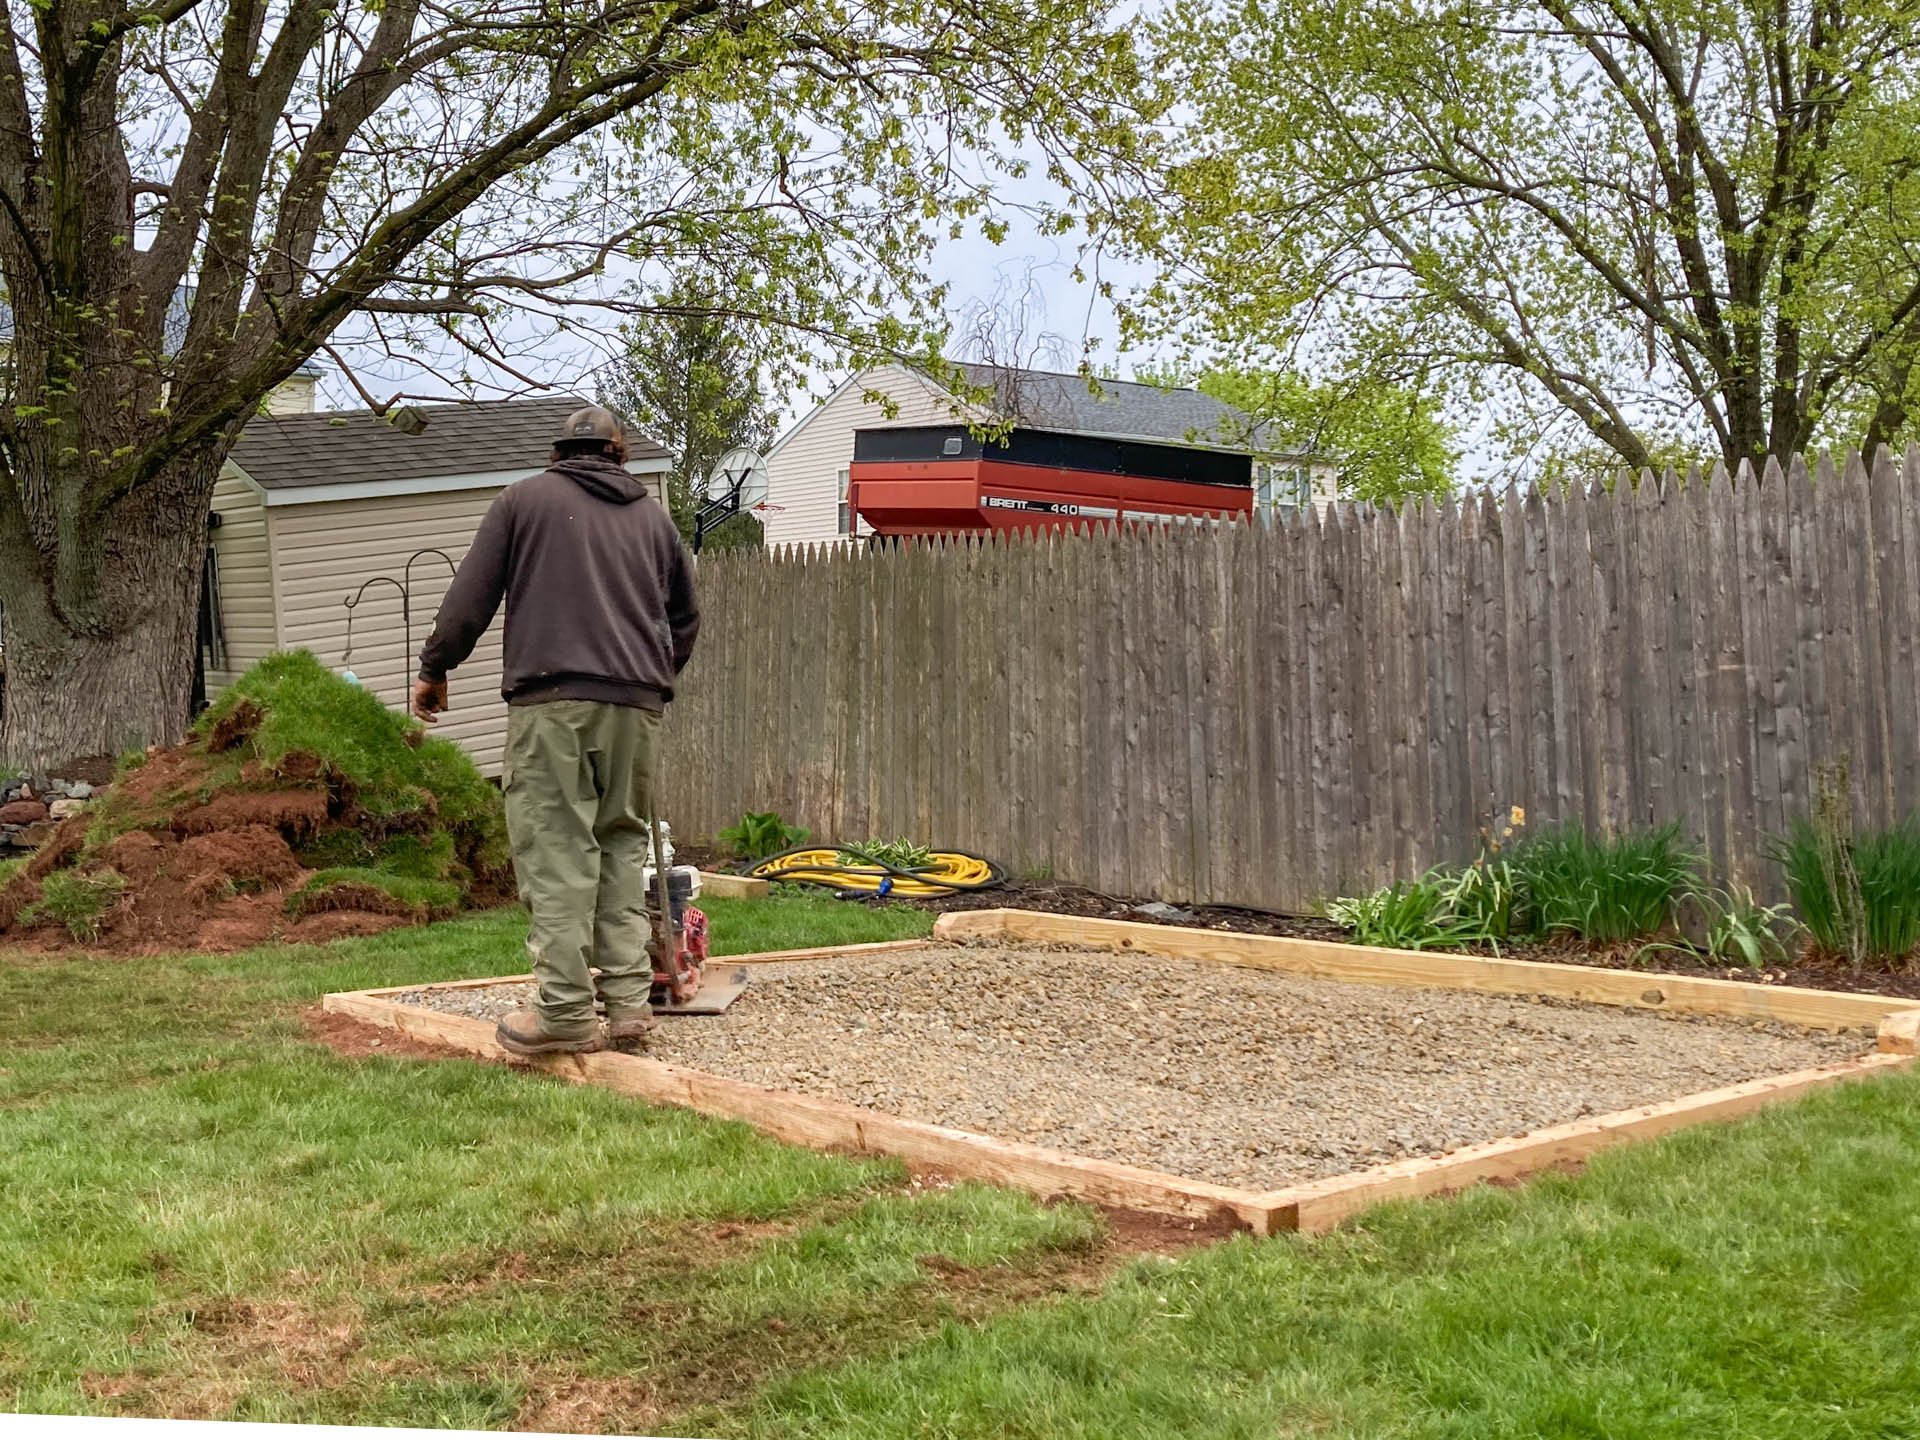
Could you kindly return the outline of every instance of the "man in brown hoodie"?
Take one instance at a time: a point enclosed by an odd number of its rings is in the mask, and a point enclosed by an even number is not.
[[[639,1039],[652,1026],[650,928],[644,884],[658,729],[700,627],[690,561],[667,511],[625,467],[627,444],[616,418],[604,408],[588,407],[569,416],[546,471],[509,487],[493,502],[455,576],[420,656],[412,711],[430,724],[447,703],[447,673],[466,660],[505,599],[503,695],[511,708],[502,780],[516,875],[532,914],[528,947],[539,992],[534,1009],[515,1011],[500,1022],[497,1037],[504,1048],[523,1055],[598,1050],[604,1044],[595,1016],[595,995],[604,1003],[611,1040]]]

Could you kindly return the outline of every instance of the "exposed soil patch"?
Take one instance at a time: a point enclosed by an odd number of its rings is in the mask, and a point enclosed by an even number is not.
[[[171,829],[179,835],[201,835],[264,826],[276,827],[293,840],[304,839],[316,832],[329,818],[329,796],[321,789],[279,790],[222,794],[203,802],[183,804],[171,815]]]
[[[558,1377],[538,1376],[532,1380],[514,1418],[513,1429],[539,1433],[605,1433],[610,1427],[621,1432],[639,1433],[651,1430],[662,1414],[656,1386],[641,1378],[576,1375]]]
[[[1145,1254],[1173,1256],[1243,1234],[1245,1229],[1235,1217],[1218,1213],[1205,1218],[1180,1217],[1102,1205],[1098,1207],[1107,1225],[1107,1245],[1117,1256],[1126,1257]]]
[[[307,1036],[346,1058],[360,1059],[378,1056],[413,1058],[469,1058],[462,1052],[413,1037],[396,1030],[371,1024],[349,1016],[327,1012],[316,1006],[302,1012],[302,1024]]]
[[[1865,1033],[1831,1035],[1778,1025],[1446,990],[1367,986],[1132,955],[982,944],[756,967],[753,985],[725,1016],[669,1020],[648,1043],[654,1058],[779,1089],[817,1094],[891,1114],[1223,1183],[1266,1188],[1428,1154],[1752,1079],[1851,1059],[1872,1047]],[[528,985],[406,993],[395,999],[489,1019],[528,1001]]]
[[[74,816],[60,822],[49,837],[40,845],[19,878],[30,881],[39,881],[54,870],[66,864],[78,854],[84,845],[87,833],[87,823],[84,816]]]

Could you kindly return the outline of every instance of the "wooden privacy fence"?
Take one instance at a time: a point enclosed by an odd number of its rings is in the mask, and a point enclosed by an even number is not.
[[[1883,453],[1870,477],[1859,462],[1680,482],[1672,476],[1551,497],[1513,492],[1394,512],[1347,507],[1267,525],[1172,527],[857,551],[840,548],[712,556],[699,569],[705,627],[670,720],[666,810],[685,836],[708,836],[748,810],[774,810],[823,839],[905,836],[989,854],[1015,873],[1048,874],[1113,893],[1293,909],[1475,855],[1482,830],[1522,806],[1529,830],[1571,821],[1599,833],[1678,820],[1726,877],[1780,893],[1768,842],[1808,807],[1814,767],[1847,755],[1861,824],[1890,823],[1920,806],[1920,450],[1901,463]]]

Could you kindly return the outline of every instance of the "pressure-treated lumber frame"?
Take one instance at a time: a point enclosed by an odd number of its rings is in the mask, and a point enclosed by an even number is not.
[[[737,899],[749,899],[766,898],[770,892],[770,884],[768,880],[720,872],[700,871],[699,876],[701,894],[718,898]]]
[[[1431,1159],[1411,1160],[1267,1191],[1244,1190],[915,1121],[795,1092],[775,1090],[635,1055],[609,1052],[528,1062],[563,1078],[751,1124],[780,1139],[813,1147],[884,1153],[1030,1191],[1208,1220],[1227,1217],[1257,1234],[1324,1230],[1377,1203],[1453,1191],[1484,1180],[1512,1178],[1693,1124],[1735,1118],[1820,1088],[1912,1066],[1920,1041],[1920,1009],[1898,999],[1704,979],[1375,948],[1005,910],[946,914],[936,925],[936,940],[988,939],[1136,950],[1206,963],[1240,965],[1360,983],[1552,996],[1613,1005],[1774,1020],[1813,1028],[1877,1030],[1877,1053],[1840,1064],[1771,1077],[1471,1146]],[[417,990],[475,988],[528,979],[523,975],[329,994],[323,1008],[484,1058],[505,1059],[490,1022],[397,1003],[396,995]],[[924,941],[908,941],[724,957],[727,965],[773,963],[926,948]]]

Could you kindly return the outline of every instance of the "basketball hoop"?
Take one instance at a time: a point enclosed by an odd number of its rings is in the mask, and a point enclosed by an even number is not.
[[[705,489],[707,502],[696,515],[692,550],[699,554],[707,531],[744,510],[758,511],[766,505],[769,489],[765,459],[751,447],[734,447],[719,458],[709,475]]]

